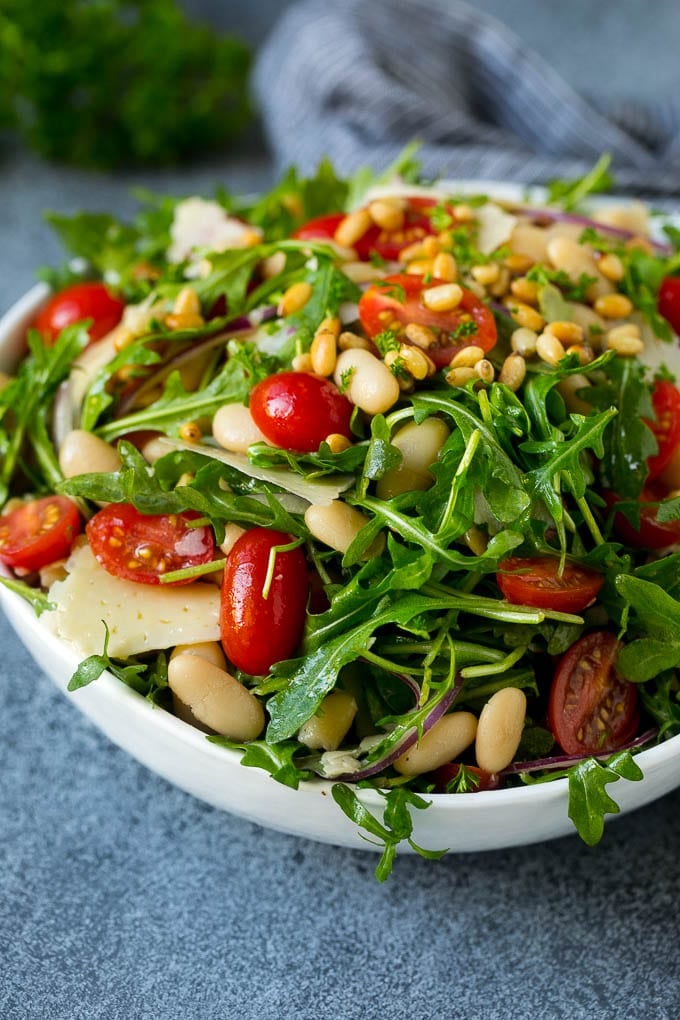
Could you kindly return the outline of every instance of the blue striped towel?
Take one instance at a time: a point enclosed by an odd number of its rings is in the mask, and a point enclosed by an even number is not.
[[[426,176],[449,176],[542,183],[551,178],[580,176],[605,152],[610,152],[618,189],[658,197],[680,194],[680,107],[671,100],[649,109],[625,102],[605,110],[577,93],[544,59],[530,49],[502,23],[464,3],[429,0],[349,0],[330,6],[327,0],[306,0],[286,12],[261,50],[255,72],[255,84],[266,129],[279,166],[293,164],[310,173],[326,154],[341,172],[349,173],[361,166],[385,167],[414,137],[423,141],[418,157]]]

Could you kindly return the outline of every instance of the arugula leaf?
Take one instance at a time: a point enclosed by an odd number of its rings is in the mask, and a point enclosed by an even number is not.
[[[658,727],[658,739],[673,737],[680,733],[680,679],[676,672],[667,672],[660,675],[653,681],[639,688],[642,704],[645,710],[654,720]]]
[[[621,574],[615,581],[616,588],[627,605],[634,609],[634,624],[629,620],[629,630],[636,624],[636,630],[644,635],[628,643],[619,653],[616,666],[624,677],[633,682],[642,683],[655,677],[666,670],[680,665],[680,603],[658,585],[642,578]]]
[[[549,181],[547,187],[549,204],[559,206],[567,211],[575,209],[588,195],[610,191],[615,181],[609,171],[612,158],[610,153],[604,153],[596,163],[583,177],[562,180],[556,179]]]
[[[18,595],[30,604],[38,617],[44,612],[52,610],[56,608],[47,595],[40,589],[32,587],[22,581],[0,575],[0,584],[9,590]]]
[[[258,740],[242,743],[231,740],[224,736],[218,734],[207,736],[210,742],[223,747],[243,752],[240,762],[242,766],[262,769],[271,775],[275,781],[297,790],[301,782],[312,779],[314,775],[310,770],[297,767],[294,760],[296,754],[307,749],[296,740],[286,740],[273,744]]]
[[[589,758],[571,767],[568,773],[568,783],[569,799],[568,814],[583,841],[589,846],[593,846],[600,841],[604,830],[604,814],[617,814],[620,809],[613,799],[607,793],[606,786],[623,778],[632,781],[640,781],[644,776],[629,751],[615,753],[604,764],[593,758]]]
[[[68,683],[67,690],[73,692],[87,686],[99,678],[105,671],[109,671],[119,680],[152,702],[157,702],[160,694],[168,687],[167,674],[167,662],[165,653],[159,653],[153,661],[148,663],[131,660],[111,659],[108,654],[109,632],[108,626],[102,621],[105,632],[103,652],[99,655],[91,655],[80,663]]]

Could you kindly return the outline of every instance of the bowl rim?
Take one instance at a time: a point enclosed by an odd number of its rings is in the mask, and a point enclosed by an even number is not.
[[[210,741],[204,733],[153,703],[120,681],[107,670],[96,681],[98,691],[117,705],[147,716],[174,738],[224,763],[226,758],[232,766],[242,768],[240,753]],[[536,806],[544,805],[563,798],[567,793],[568,779],[561,778],[494,790],[478,791],[476,797],[453,797],[449,794],[432,792],[423,796],[432,802],[432,807],[447,813],[463,810],[475,813],[501,804],[505,807],[531,799]],[[11,369],[25,347],[24,335],[34,316],[49,294],[47,283],[37,283],[12,304],[0,318],[0,369]],[[0,585],[0,606],[10,607],[13,619],[5,612],[6,617],[23,641],[23,628],[36,633],[56,658],[75,669],[83,657],[41,624],[30,605],[18,595]],[[520,185],[506,182],[444,179],[440,182],[443,187],[454,186],[469,193],[473,188],[492,197],[500,193],[504,197],[526,197],[528,192],[532,201],[539,201],[546,191],[538,185],[527,190]],[[643,770],[643,782],[652,771],[657,771],[680,754],[680,734],[635,753],[635,760]],[[304,795],[324,789],[329,791],[338,780],[318,778],[301,782],[296,792]],[[360,791],[362,800],[375,804],[384,802],[378,789],[365,788]],[[625,195],[597,196],[599,206],[627,200]],[[263,781],[272,779],[265,770],[252,770],[260,772]],[[65,685],[57,685],[66,693]]]

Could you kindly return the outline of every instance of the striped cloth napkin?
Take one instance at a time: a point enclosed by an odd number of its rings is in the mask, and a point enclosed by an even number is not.
[[[348,0],[331,6],[327,0],[306,0],[286,11],[260,52],[255,74],[255,86],[269,138],[280,166],[293,164],[310,173],[325,154],[340,172],[349,173],[361,166],[384,167],[415,137],[423,143],[418,155],[424,174],[540,183],[552,178],[578,176],[586,172],[603,152],[609,152],[618,189],[659,198],[680,193],[680,106],[671,99],[650,109],[631,102],[605,107],[578,94],[552,67],[500,22],[464,3],[435,0]]]

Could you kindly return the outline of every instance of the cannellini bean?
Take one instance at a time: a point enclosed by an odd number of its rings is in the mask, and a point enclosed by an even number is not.
[[[96,472],[117,472],[121,466],[121,459],[116,449],[107,442],[87,431],[76,429],[69,432],[64,439],[59,450],[59,463],[65,478],[71,478],[81,474]]]
[[[326,751],[334,751],[339,747],[350,728],[357,713],[357,703],[351,694],[342,690],[334,690],[324,698],[317,712],[303,724],[298,733],[298,740],[311,749],[322,749]]]
[[[396,403],[400,395],[399,385],[396,378],[383,362],[368,351],[359,349],[349,349],[341,352],[337,359],[334,375],[334,380],[337,386],[344,391],[351,402],[362,410],[372,415],[386,412]]]
[[[571,238],[563,236],[554,237],[548,242],[547,251],[549,260],[556,269],[565,272],[575,284],[584,274],[597,280],[602,279],[601,275],[598,270],[594,259],[586,247]]]
[[[264,712],[262,706],[255,696],[225,670],[199,655],[183,653],[171,659],[168,665],[168,683],[177,701],[190,710],[196,720],[204,727],[238,741],[252,740],[258,737],[264,726]]]
[[[571,316],[572,320],[583,328],[585,339],[593,346],[599,348],[602,335],[607,327],[604,319],[593,310],[590,306],[580,303],[573,303],[571,307]]]
[[[489,773],[497,773],[508,766],[512,761],[519,745],[526,715],[526,697],[521,689],[508,687],[495,692],[483,708],[479,718],[475,743],[475,753],[478,766]]]
[[[194,644],[181,644],[176,646],[170,656],[170,661],[181,655],[194,655],[206,660],[222,669],[226,669],[226,658],[220,644],[216,641],[207,641]]]
[[[526,223],[519,223],[514,228],[509,243],[510,250],[514,253],[527,255],[535,262],[541,263],[547,261],[547,245],[548,237],[545,229]]]
[[[477,719],[472,713],[465,711],[457,711],[444,716],[415,744],[394,762],[394,768],[403,775],[419,775],[433,770],[457,758],[474,741],[477,730]]]
[[[649,211],[644,202],[633,201],[624,206],[620,205],[601,208],[594,213],[593,218],[598,222],[620,229],[628,230],[643,237],[649,235]]]
[[[425,490],[433,484],[434,480],[429,468],[436,460],[450,433],[449,428],[440,418],[431,417],[418,424],[412,421],[403,426],[393,437],[391,443],[402,453],[402,460],[396,467],[389,469],[377,483],[377,494],[380,499],[388,499],[410,490]]]
[[[583,374],[578,373],[563,378],[555,387],[562,397],[569,412],[587,415],[593,410],[592,405],[589,404],[578,395],[577,391],[589,388],[591,385],[590,380]]]
[[[311,504],[305,512],[304,519],[309,530],[316,539],[333,549],[344,554],[361,529],[367,524],[369,519],[356,508],[336,499],[325,505]],[[380,534],[371,544],[361,559],[368,559],[381,553],[384,543],[384,537]]]
[[[259,442],[266,442],[265,437],[253,420],[249,408],[241,404],[234,403],[224,405],[217,411],[213,419],[212,428],[213,437],[219,445],[230,452],[245,453],[251,444]]]

